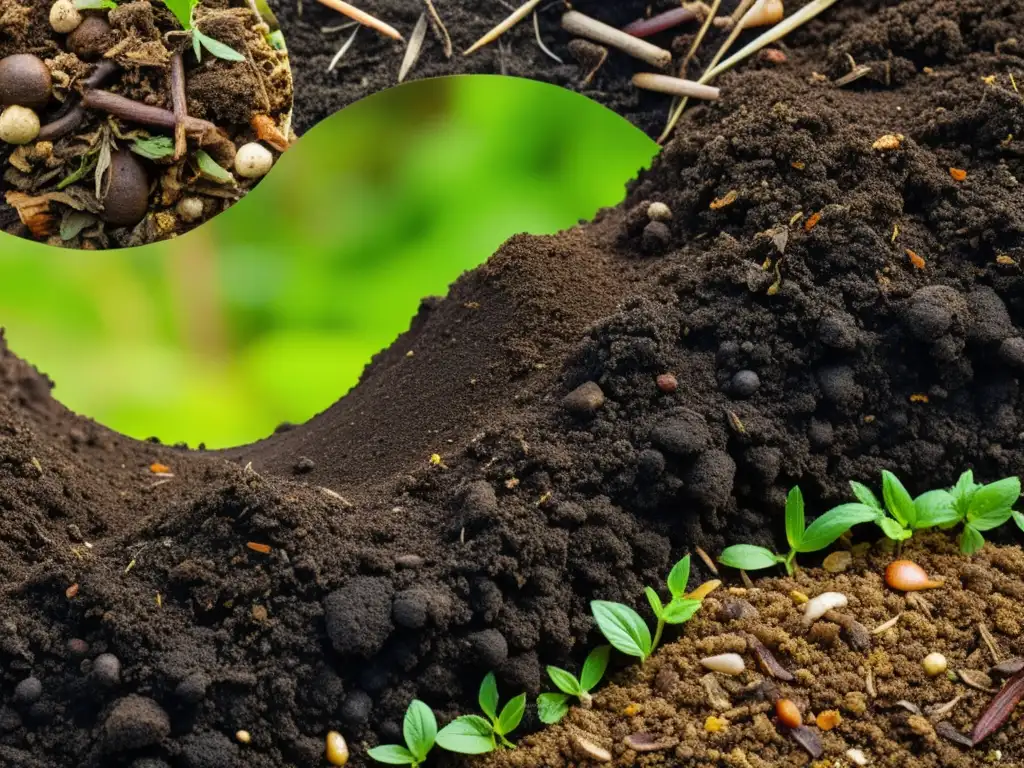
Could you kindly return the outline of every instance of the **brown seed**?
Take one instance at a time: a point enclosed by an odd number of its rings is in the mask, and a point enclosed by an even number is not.
[[[656,382],[660,391],[666,394],[674,393],[678,387],[678,382],[676,376],[671,373],[665,373],[657,376]]]
[[[606,400],[604,394],[597,382],[589,381],[576,388],[563,399],[563,406],[567,411],[581,416],[592,414],[601,408]]]
[[[34,109],[42,108],[49,102],[52,88],[51,73],[41,58],[30,54],[16,54],[0,59],[0,103],[6,106],[17,105]]]
[[[776,714],[780,722],[784,725],[790,728],[796,728],[802,724],[802,716],[798,707],[792,700],[781,698],[776,702]]]
[[[101,16],[91,15],[86,17],[78,27],[67,36],[67,48],[84,61],[94,61],[104,54],[112,41],[112,30],[108,22]]]
[[[148,176],[144,167],[134,154],[126,150],[120,150],[112,154],[110,169],[110,182],[104,202],[103,220],[115,226],[133,226],[143,219],[148,209],[149,183]]]
[[[343,766],[347,764],[350,755],[348,746],[343,736],[336,731],[332,731],[327,734],[326,741],[326,759],[331,765],[338,766]]]
[[[930,579],[922,567],[909,560],[898,560],[891,563],[885,571],[885,581],[892,588],[900,591],[909,592],[941,587],[943,582]]]

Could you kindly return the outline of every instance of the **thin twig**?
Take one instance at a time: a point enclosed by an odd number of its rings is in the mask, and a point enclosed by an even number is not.
[[[358,22],[352,21],[341,24],[327,27],[320,27],[320,34],[332,34],[350,29],[354,26],[358,26]]]
[[[176,123],[174,129],[174,160],[178,161],[184,156],[187,150],[186,128],[185,123],[188,116],[185,86],[185,78],[183,58],[181,53],[174,53],[170,61],[170,86],[172,105]]]
[[[535,37],[539,47],[546,55],[558,63],[563,65],[564,61],[546,46],[541,37],[538,12],[534,11],[533,16],[533,24],[535,33]]]
[[[395,28],[371,15],[342,0],[317,0],[322,4],[342,14],[395,40],[404,41],[403,37]]]
[[[357,25],[350,36],[338,51],[332,59],[326,71],[329,72],[333,71],[342,58],[348,51],[351,47],[361,26]]]
[[[528,0],[518,8],[509,16],[482,37],[463,53],[465,57],[492,42],[517,24],[539,5],[542,0]]]
[[[632,79],[633,85],[641,89],[674,95],[679,97],[694,98],[709,100],[718,100],[720,95],[718,88],[683,79],[661,74],[649,73],[636,73]]]
[[[77,104],[64,115],[41,127],[40,131],[37,137],[37,141],[54,141],[70,133],[78,128],[84,120],[85,111],[81,104]]]
[[[711,26],[722,0],[714,0],[698,33],[686,55],[681,66],[680,73],[680,77],[685,78],[688,66],[704,39]]]
[[[622,31],[633,36],[643,38],[652,36],[694,20],[698,18],[698,14],[691,8],[679,6],[649,18],[640,19],[627,25]]]
[[[447,29],[433,4],[432,0],[423,0],[430,16],[433,27],[441,39],[444,53],[446,58],[450,59],[453,54],[453,47],[451,39]]]
[[[419,18],[410,37],[403,60],[400,67],[398,78],[399,83],[403,82],[405,78],[420,56],[428,27],[428,21],[427,12],[422,12]]]
[[[659,69],[665,68],[671,61],[671,52],[596,20],[577,11],[569,11],[562,16],[562,27],[571,34],[587,38],[596,42],[616,48]]]

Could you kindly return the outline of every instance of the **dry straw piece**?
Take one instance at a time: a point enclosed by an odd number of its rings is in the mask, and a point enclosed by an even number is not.
[[[403,60],[400,67],[398,78],[399,83],[403,82],[406,77],[419,58],[425,38],[428,27],[428,17],[425,11],[420,16],[414,29],[410,37]]]
[[[369,14],[342,0],[319,0],[320,3],[352,19],[365,26],[372,28],[393,39],[402,41],[403,37],[395,28]]]
[[[540,4],[540,0],[529,0],[518,8],[509,16],[500,23],[481,38],[463,53],[465,57],[492,42],[517,24],[531,12]]]
[[[671,62],[672,56],[671,52],[596,20],[577,11],[570,11],[562,16],[562,27],[571,34],[583,37],[602,44],[616,48],[659,69],[667,67]]]
[[[707,100],[719,100],[720,92],[717,87],[701,84],[697,82],[666,75],[651,73],[637,73],[632,80],[634,86],[643,89],[677,96]]]

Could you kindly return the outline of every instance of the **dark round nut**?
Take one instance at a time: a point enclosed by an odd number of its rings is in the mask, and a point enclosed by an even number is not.
[[[103,16],[91,15],[86,17],[76,29],[67,36],[66,44],[68,49],[84,61],[95,61],[103,55],[113,42],[112,28]]]
[[[112,154],[110,169],[110,182],[104,202],[103,221],[116,226],[133,226],[143,219],[148,209],[149,201],[149,178],[143,165],[130,151],[120,150]]]
[[[52,88],[52,78],[49,70],[42,59],[30,54],[14,54],[0,60],[0,103],[6,106],[15,105],[36,109],[44,107],[50,100]]]
[[[113,687],[120,683],[121,665],[120,660],[114,655],[109,653],[105,653],[96,657],[92,664],[91,679],[97,684],[102,687]]]
[[[14,690],[14,699],[17,703],[26,705],[34,703],[41,697],[43,690],[42,683],[38,678],[30,676],[24,679],[18,683]]]
[[[743,398],[747,398],[751,396],[756,392],[760,385],[760,379],[756,372],[749,370],[740,370],[732,378],[730,384],[730,391],[736,397]]]

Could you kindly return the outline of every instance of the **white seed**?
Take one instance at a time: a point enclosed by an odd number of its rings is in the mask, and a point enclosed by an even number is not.
[[[609,762],[613,759],[611,753],[607,750],[588,739],[578,735],[575,739],[577,750],[581,757],[598,762]]]
[[[71,0],[57,0],[51,7],[49,15],[49,22],[54,31],[60,34],[67,34],[75,30],[83,22],[83,17]]]
[[[867,757],[863,751],[855,748],[851,748],[845,752],[847,758],[853,763],[858,766],[867,766],[869,762]]]
[[[240,730],[236,732],[235,736],[238,741],[243,744],[249,744],[251,740],[251,735],[248,731],[244,730]]]
[[[186,222],[192,222],[201,218],[204,212],[203,201],[196,197],[184,197],[177,203],[176,210],[180,218]]]
[[[844,594],[836,592],[827,592],[819,595],[808,601],[805,606],[804,622],[808,624],[812,623],[823,616],[827,611],[842,608],[848,606],[848,599]]]
[[[246,144],[239,148],[236,154],[234,165],[237,173],[244,178],[259,178],[267,174],[273,165],[274,161],[273,154],[261,144],[254,142]]]
[[[738,653],[726,653],[701,659],[701,664],[708,669],[720,673],[733,676],[741,674],[746,668],[743,658]]]
[[[934,677],[941,674],[947,670],[948,664],[946,657],[942,654],[937,652],[929,653],[923,660],[922,663],[926,673],[930,676]]]
[[[667,221],[672,219],[672,212],[668,205],[662,202],[654,202],[649,205],[647,212],[648,219],[652,221]]]
[[[6,108],[0,116],[0,141],[17,145],[23,145],[32,141],[38,136],[41,127],[39,118],[33,110],[19,105],[13,105]]]

